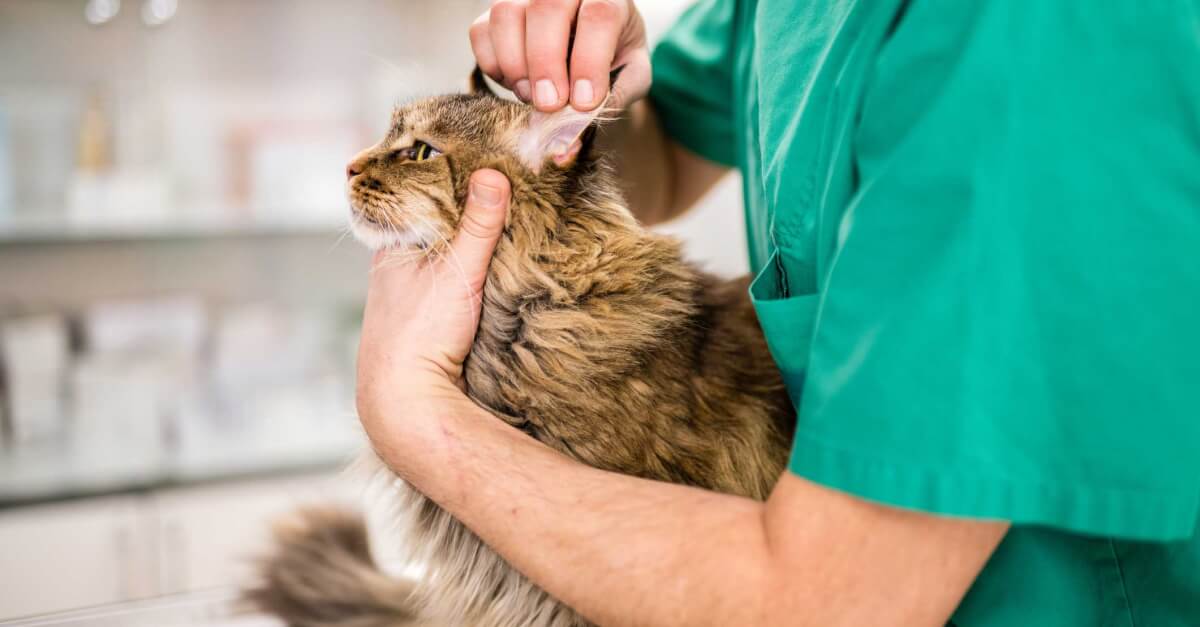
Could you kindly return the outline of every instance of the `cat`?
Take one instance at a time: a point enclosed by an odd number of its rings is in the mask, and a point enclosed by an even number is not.
[[[370,247],[400,249],[407,255],[436,255],[457,229],[471,172],[488,166],[505,173],[513,184],[509,218],[485,283],[480,327],[465,366],[466,393],[483,408],[565,455],[606,470],[764,499],[784,468],[795,415],[748,298],[748,279],[721,280],[684,261],[678,241],[641,228],[626,206],[610,164],[594,148],[599,115],[569,109],[549,115],[494,94],[477,68],[470,93],[430,98],[396,109],[388,136],[358,157],[350,193],[355,234]],[[357,514],[334,509],[310,509],[277,526],[278,553],[262,563],[263,584],[247,594],[252,603],[294,625],[310,627],[383,627],[447,625],[485,627],[578,627],[590,623],[524,578],[452,516],[398,479],[371,452],[365,459],[386,487],[413,563],[424,565],[425,575],[416,581],[387,577],[371,561],[365,525]]]

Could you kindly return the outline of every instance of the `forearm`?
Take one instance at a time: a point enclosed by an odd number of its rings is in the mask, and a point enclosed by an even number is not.
[[[413,408],[398,400],[369,408],[366,424],[398,425],[373,429],[372,442],[391,468],[473,530],[510,563],[544,589],[601,625],[840,625],[891,624],[943,626],[1007,530],[1007,524],[940,517],[873,504],[785,474],[765,505],[741,498],[600,471],[572,461],[492,417],[455,391],[442,391]],[[422,419],[390,423],[383,411],[401,409]]]
[[[635,102],[618,120],[604,126],[596,147],[606,154],[612,155],[622,189],[632,212],[643,224],[652,225],[668,221],[686,212],[728,172],[728,168],[708,161],[688,151],[667,137],[659,121],[658,115],[649,99]]]
[[[459,406],[455,412],[439,410],[428,431],[409,442],[429,440],[418,457],[397,449],[380,449],[386,461],[421,491],[452,513],[534,582],[601,625],[741,625],[772,624],[763,616],[772,586],[761,502],[600,471],[574,462],[473,407]]]
[[[642,100],[632,104],[618,119],[603,125],[596,143],[596,149],[603,154],[610,155],[617,172],[620,184],[632,212],[644,225],[662,222],[672,211],[675,175],[667,140],[652,106],[648,101]]]

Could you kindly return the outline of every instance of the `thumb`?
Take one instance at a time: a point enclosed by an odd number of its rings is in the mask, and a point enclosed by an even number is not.
[[[470,180],[468,197],[452,247],[453,252],[474,286],[482,286],[487,269],[497,243],[503,231],[510,199],[510,184],[507,178],[497,170],[483,169],[474,173]]]

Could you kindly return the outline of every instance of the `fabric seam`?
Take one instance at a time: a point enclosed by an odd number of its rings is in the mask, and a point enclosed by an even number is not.
[[[1116,549],[1113,539],[1109,537],[1108,542],[1109,549],[1113,559],[1121,585],[1121,593],[1124,606],[1128,615],[1129,623],[1130,627],[1138,627],[1132,609],[1132,604],[1127,585],[1125,573]]]
[[[914,464],[881,462],[861,452],[847,451],[798,433],[788,463],[788,472],[823,485],[891,506],[951,516],[1009,520],[1018,525],[1051,526],[1070,533],[1151,541],[1168,541],[1192,536],[1198,505],[1191,494],[1175,493],[1173,498],[1160,492],[1129,490],[1097,489],[1087,486],[1004,480],[991,476],[967,476],[959,471],[933,471]],[[964,499],[962,490],[970,485],[993,497],[984,499],[977,489]],[[1122,513],[1118,517],[1111,509],[1118,504]],[[903,488],[903,495],[894,492],[894,488]],[[878,478],[887,478],[886,485],[878,482]],[[1147,508],[1158,513],[1146,515]],[[953,499],[945,489],[953,489]]]
[[[1021,484],[1033,487],[1065,492],[1083,489],[1104,496],[1119,498],[1137,497],[1152,494],[1160,498],[1177,498],[1190,496],[1190,491],[1182,489],[1157,491],[1130,489],[1039,481],[1031,482],[1023,479],[1005,475],[984,475],[968,473],[969,478],[991,481],[1000,481],[1013,484]],[[857,458],[864,462],[883,467],[905,467],[929,474],[942,475],[948,473],[963,475],[962,469],[930,466],[913,463],[907,460],[894,460],[865,454],[860,451],[847,448],[812,435],[796,432],[795,441],[804,440],[842,455]]]

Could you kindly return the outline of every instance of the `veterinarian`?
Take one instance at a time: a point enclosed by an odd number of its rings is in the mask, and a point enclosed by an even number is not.
[[[1138,2],[1024,2],[703,0],[686,13],[650,58],[639,13],[628,0],[500,0],[470,28],[470,38],[480,67],[541,110],[593,109],[609,96],[608,70],[625,65],[610,102],[628,112],[607,134],[642,220],[656,222],[682,213],[731,167],[743,174],[755,307],[799,414],[790,466],[767,503],[606,473],[571,461],[487,415],[461,392],[459,376],[476,326],[480,288],[507,210],[509,183],[495,171],[477,172],[455,248],[463,267],[434,267],[452,278],[465,271],[474,291],[449,289],[462,281],[429,282],[412,266],[379,267],[373,274],[364,323],[358,398],[363,425],[391,467],[466,524],[540,586],[601,625],[750,625],[1169,626],[1200,625],[1200,132],[1200,4],[1193,0]],[[419,321],[432,310],[441,321],[434,335]]]

